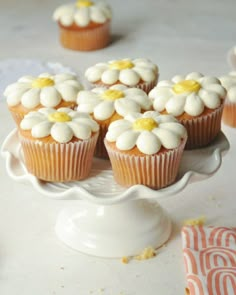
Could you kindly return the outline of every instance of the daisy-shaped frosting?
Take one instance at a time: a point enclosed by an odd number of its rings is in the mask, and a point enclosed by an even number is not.
[[[219,78],[221,82],[221,83],[226,90],[227,92],[227,98],[230,102],[235,103],[236,103],[236,72],[232,72],[228,74],[230,75],[226,75]]]
[[[184,126],[177,122],[177,121],[173,116],[169,115],[161,115],[157,112],[153,111],[149,111],[142,114],[138,113],[129,114],[123,119],[118,120],[111,123],[108,129],[106,136],[106,140],[110,142],[116,142],[116,147],[120,150],[125,151],[133,149],[136,146],[140,152],[144,154],[151,155],[156,153],[163,147],[167,149],[173,149],[178,147],[181,143],[181,139],[187,136],[186,130]]]
[[[80,27],[86,27],[91,21],[95,23],[101,24],[106,22],[107,20],[111,19],[111,9],[106,3],[102,2],[95,3],[89,0],[79,0],[74,3],[63,5],[56,9],[53,15],[53,19],[60,22],[64,26],[70,26],[74,23]]]
[[[53,75],[48,73],[44,73],[37,77],[29,76],[24,76],[19,79],[16,83],[11,84],[5,89],[4,94],[7,98],[7,102],[9,106],[15,106],[21,103],[24,107],[28,109],[32,109],[40,105],[44,107],[55,107],[60,104],[62,100],[69,102],[75,102],[77,97],[78,92],[83,89],[82,85],[77,80],[76,76],[69,74],[61,74]]]
[[[85,73],[85,77],[92,83],[100,81],[106,84],[111,85],[119,82],[126,85],[130,87],[135,86],[141,81],[146,82],[151,82],[157,80],[158,69],[156,65],[149,60],[144,58],[130,59],[126,58],[121,60],[113,60],[106,63],[99,63],[87,69]]]
[[[152,102],[144,91],[140,89],[134,88],[129,88],[120,84],[112,86],[108,89],[101,87],[94,88],[90,91],[83,91],[79,92],[77,100],[78,108],[76,109],[80,112],[83,112],[93,114],[94,118],[98,120],[105,120],[111,117],[115,112],[123,117],[132,112],[141,112],[141,110],[149,110],[152,106]]]
[[[215,109],[219,107],[226,94],[225,90],[221,83],[217,78],[208,76],[204,76],[199,73],[194,72],[184,76],[178,75],[174,77],[171,81],[160,81],[157,86],[150,91],[149,96],[153,101],[153,105],[155,110],[161,112],[165,110],[169,113],[177,117],[183,114],[184,112],[191,116],[197,116],[203,113],[205,107],[211,109]]]
[[[69,108],[61,108],[57,109],[49,108],[42,108],[37,111],[34,111],[27,114],[21,122],[20,125],[21,129],[26,130],[30,130],[32,137],[37,138],[42,138],[46,137],[50,135],[56,142],[61,143],[66,143],[70,141],[73,137],[83,140],[90,139],[92,132],[97,132],[99,129],[99,125],[95,121],[91,119],[89,115],[83,113],[79,113]]]

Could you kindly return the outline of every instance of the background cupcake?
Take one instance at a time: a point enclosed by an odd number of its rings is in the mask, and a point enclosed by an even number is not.
[[[149,97],[153,100],[153,106],[156,111],[163,113],[172,114],[186,127],[188,134],[188,140],[186,146],[189,149],[197,148],[205,146],[211,142],[217,136],[221,129],[221,120],[226,92],[218,79],[214,77],[204,76],[199,73],[191,73],[186,76],[177,75],[171,81],[160,81],[154,89],[149,93]]]
[[[76,50],[87,51],[99,49],[105,47],[109,44],[110,40],[110,29],[111,11],[110,7],[106,4],[102,2],[95,3],[89,0],[79,0],[74,3],[63,5],[56,9],[53,16],[54,20],[58,22],[60,33],[60,40],[62,45],[66,48]]]
[[[76,76],[69,74],[59,74],[53,75],[48,73],[44,73],[37,77],[29,76],[25,76],[21,77],[18,81],[10,85],[5,89],[4,94],[6,96],[7,100],[8,107],[15,121],[18,125],[23,118],[28,112],[33,111],[39,109],[43,107],[50,107],[55,108],[66,107],[75,108],[77,105],[76,100],[78,92],[84,88],[78,80]]]
[[[147,93],[156,85],[159,75],[158,71],[158,67],[148,59],[142,58],[130,59],[126,58],[126,59],[107,61],[109,62],[95,64],[94,66],[90,67],[86,70],[85,75],[86,79],[90,82],[93,87],[104,86],[102,87],[107,87],[111,86],[115,84],[122,84],[128,87],[135,87],[141,89]]]
[[[236,72],[231,72],[229,75],[223,76],[219,79],[227,91],[226,101],[225,102],[222,119],[225,124],[230,126],[232,127],[236,127]]]
[[[128,88],[123,85],[114,85],[109,88],[99,87],[95,88],[90,91],[83,91],[79,92],[77,100],[78,106],[77,111],[91,114],[94,119],[99,123],[100,127],[100,132],[95,154],[98,157],[104,158],[108,158],[107,152],[104,146],[104,140],[108,127],[110,123],[125,116],[130,113],[135,112],[142,112],[146,110],[150,110],[152,106],[152,103],[145,92],[140,89],[134,88]]]
[[[47,181],[63,182],[83,179],[87,177],[90,171],[95,147],[98,136],[99,125],[86,114],[81,114],[69,108],[61,108],[57,110],[52,108],[42,108],[37,111],[31,112],[24,117],[20,124],[19,132],[19,136],[24,155],[25,164],[28,172],[34,175],[38,178]]]
[[[175,181],[178,171],[184,147],[187,139],[187,135],[185,127],[179,123],[173,116],[167,115],[161,115],[154,111],[150,111],[143,114],[138,113],[127,115],[124,119],[118,120],[110,125],[105,139],[105,143],[111,162],[115,180],[123,186],[128,187],[137,184],[142,184],[154,189],[159,189],[167,186],[171,184]]]

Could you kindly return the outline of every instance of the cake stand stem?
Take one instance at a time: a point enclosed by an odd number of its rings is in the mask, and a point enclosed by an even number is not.
[[[74,249],[87,254],[103,257],[115,257],[132,256],[138,254],[145,248],[149,246],[157,248],[166,242],[170,235],[171,231],[171,222],[169,217],[160,205],[156,201],[144,200],[127,201],[113,205],[98,205],[84,201],[75,201],[71,207],[66,208],[59,214],[56,225],[56,232],[59,238],[68,246]]]

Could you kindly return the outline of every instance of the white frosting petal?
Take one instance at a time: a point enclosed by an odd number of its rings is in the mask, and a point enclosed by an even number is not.
[[[14,106],[18,105],[21,101],[21,98],[24,93],[29,89],[27,88],[22,88],[20,89],[15,89],[10,91],[7,97],[7,102],[9,106]]]
[[[176,134],[181,138],[182,138],[186,137],[187,133],[187,132],[184,126],[176,121],[170,122],[172,121],[167,121],[162,123],[158,126],[163,130],[168,130],[175,134]]]
[[[117,70],[109,69],[105,71],[104,71],[101,76],[101,78],[102,82],[103,82],[109,85],[116,83],[119,78],[119,71]]]
[[[44,121],[40,123],[33,126],[31,130],[31,133],[33,137],[37,138],[41,138],[49,136],[51,131],[52,123],[50,122]]]
[[[85,77],[87,78],[89,82],[93,83],[98,81],[100,80],[104,70],[102,67],[91,67],[87,69],[85,73]]]
[[[32,112],[30,113],[24,117],[24,118],[20,123],[20,127],[24,130],[28,130],[32,129],[35,125],[40,123],[43,122],[44,119],[44,115],[40,113]]]
[[[154,71],[150,71],[150,69],[146,67],[137,66],[134,68],[137,73],[138,73],[142,80],[146,82],[150,82],[155,80],[156,75]]]
[[[220,97],[221,98],[225,98],[226,94],[226,92],[224,88],[219,84],[208,84],[204,86],[204,89],[209,91],[216,92]]]
[[[73,136],[73,132],[71,128],[66,124],[60,123],[56,123],[52,126],[51,131],[51,135],[54,140],[60,143],[66,143],[70,141],[71,140]]]
[[[57,106],[60,102],[61,100],[61,96],[59,92],[53,87],[46,87],[42,89],[40,95],[40,100],[41,104],[45,106],[46,107],[53,107]]]
[[[180,83],[179,82],[184,80],[186,78],[182,75],[176,75],[172,78],[172,82],[176,83]],[[159,86],[159,84],[162,86],[162,84],[160,84],[161,83],[161,80],[158,84]]]
[[[143,131],[138,137],[136,144],[138,148],[141,152],[145,154],[150,155],[157,153],[160,149],[161,147],[161,143],[158,137],[151,132],[147,131]]]
[[[62,98],[66,101],[73,101],[75,102],[77,98],[78,92],[78,88],[77,88],[73,86],[62,83],[55,87],[60,94]]]
[[[219,96],[218,96],[216,92],[212,92],[201,89],[200,93],[199,91],[199,96],[200,96],[206,107],[211,108],[209,109],[214,109],[220,106],[221,102],[221,100]]]
[[[138,138],[139,134],[138,132],[135,132],[131,130],[127,130],[129,131],[125,131],[120,135],[119,135],[116,141],[116,145],[119,150],[130,150],[135,147],[137,138]]]
[[[109,128],[106,135],[107,140],[111,142],[112,142],[116,141],[119,136],[123,133],[129,129],[130,129],[131,126],[130,122],[123,120],[120,122],[118,122],[122,120],[119,120],[112,122],[109,127],[112,130],[113,131],[109,132]]]
[[[115,110],[113,102],[109,101],[104,101],[100,103],[94,108],[94,118],[98,120],[105,120],[111,117]]]
[[[93,120],[89,119],[91,118],[85,118],[87,117],[84,118],[80,116],[77,118],[75,117],[73,121],[77,123],[80,123],[85,126],[85,125],[89,126],[90,130],[93,132],[97,132],[99,130],[99,126],[97,122]]]
[[[161,143],[161,145],[167,149],[173,149],[179,146],[181,140],[179,136],[175,136],[177,135],[171,130],[159,128],[157,128],[153,130],[153,133],[157,136]]]
[[[76,24],[81,27],[86,27],[90,22],[89,8],[88,7],[84,7],[80,9],[75,12],[74,19]]]
[[[33,76],[27,75],[28,76],[23,76],[20,78],[18,80],[19,83],[24,83],[31,84],[33,82],[34,78]]]
[[[69,82],[73,82],[71,83],[75,82],[78,86],[78,82],[75,75],[70,74],[66,73],[60,73],[62,74],[58,74],[53,77],[52,75],[51,79],[52,77],[57,85],[58,84],[66,81]],[[50,74],[48,75],[50,76]]]
[[[121,71],[119,76],[119,80],[126,85],[130,86],[134,86],[137,85],[140,80],[140,76],[136,72],[131,69],[126,69]]]
[[[197,116],[201,114],[203,112],[204,108],[204,104],[199,95],[195,94],[196,93],[191,93],[191,94],[187,96],[185,104],[184,111],[188,114],[192,116]]]
[[[172,97],[167,101],[166,105],[166,109],[168,113],[173,115],[175,116],[179,116],[183,114],[186,100],[186,96],[184,95],[177,95]]]
[[[77,122],[71,121],[73,122],[68,122],[67,124],[71,129],[73,131],[73,135],[80,139],[85,140],[89,138],[90,138],[91,134],[91,129],[89,125],[81,123],[79,124],[75,123]]]
[[[40,93],[40,89],[36,88],[32,88],[24,93],[21,98],[21,102],[23,106],[29,109],[35,108],[35,107],[39,105],[40,101],[39,97]]]
[[[146,95],[142,94],[143,95],[132,95],[126,96],[126,99],[132,100],[136,102],[143,110],[149,110],[152,106],[152,102]]]
[[[204,76],[200,73],[198,72],[191,72],[193,73],[189,73],[186,77],[185,79],[188,80],[198,80]]]
[[[120,99],[116,100],[114,106],[115,104],[115,109],[116,111],[119,115],[124,117],[125,116],[129,113],[135,112],[139,112],[141,111],[141,107],[138,103],[133,100],[131,100],[124,98],[125,99]]]
[[[90,13],[90,17],[93,22],[103,24],[101,23],[105,23],[107,19],[107,16],[105,12],[104,14],[104,10],[94,6],[91,6]]]

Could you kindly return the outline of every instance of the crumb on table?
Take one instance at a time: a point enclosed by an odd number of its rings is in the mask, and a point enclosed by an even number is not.
[[[200,217],[192,219],[188,219],[183,222],[184,225],[194,226],[199,225],[204,225],[206,221],[206,217],[204,216],[200,216]]]

